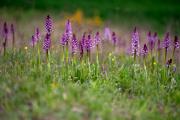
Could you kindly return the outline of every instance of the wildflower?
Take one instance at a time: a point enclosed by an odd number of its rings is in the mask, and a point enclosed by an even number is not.
[[[85,47],[86,45],[86,33],[83,33],[82,39],[81,43],[82,41],[82,46]]]
[[[26,46],[23,48],[26,50],[29,48]]]
[[[90,59],[90,51],[92,46],[92,42],[91,35],[89,33],[87,40],[86,38],[85,46],[87,53],[87,55]]]
[[[112,40],[114,47],[116,45],[117,39],[115,32],[112,32]]]
[[[152,53],[152,49],[153,51],[155,44],[156,39],[157,41],[157,33],[155,31],[154,35],[151,35],[151,34],[150,30],[147,36],[147,37],[149,44],[149,48],[151,51],[151,55]]]
[[[139,53],[139,34],[136,28],[136,26],[132,34],[131,48],[132,55],[133,53],[134,56],[134,60],[136,57]]]
[[[172,59],[169,59],[166,64],[167,67],[169,68],[172,63]]]
[[[144,44],[144,46],[141,51],[141,55],[145,57],[148,53],[148,49],[146,44]]]
[[[80,55],[80,59],[82,59],[84,54],[84,50],[86,47],[86,33],[84,31],[82,38],[79,42],[79,49]]]
[[[86,41],[86,45],[85,45],[87,52],[90,52],[90,50],[92,46],[92,42],[91,35],[89,33],[87,40]]]
[[[4,51],[4,56],[6,52],[7,41],[8,37],[8,30],[7,23],[5,21],[3,28],[3,33],[4,39],[5,39],[3,43]]]
[[[80,59],[84,58],[83,57],[84,52],[84,48],[82,40],[80,41],[79,42],[79,47],[80,55]]]
[[[180,44],[177,36],[175,36],[173,44],[174,47],[173,52],[173,58],[174,56],[176,48],[177,50],[180,46]]]
[[[31,41],[31,45],[33,46],[33,49],[36,43],[36,41],[34,35],[32,35]]]
[[[66,23],[65,33],[67,38],[67,40],[73,39],[72,38],[72,29],[70,20],[68,19]]]
[[[170,47],[170,39],[169,32],[167,32],[163,42],[163,46],[166,50],[167,49]]]
[[[154,44],[156,42],[158,38],[157,33],[158,32],[155,32],[153,38]]]
[[[111,33],[110,28],[106,27],[104,30],[104,39],[109,40],[111,40]]]
[[[45,24],[45,28],[47,33],[50,34],[52,31],[52,20],[50,16],[49,15],[46,17]]]
[[[47,33],[44,40],[43,45],[43,47],[44,51],[48,51],[50,49],[51,41],[50,37],[51,35]]]
[[[68,41],[65,34],[64,32],[60,41],[61,45],[64,46],[68,44]]]
[[[169,31],[168,34],[167,32],[163,42],[163,46],[165,49],[165,62],[166,60],[168,48],[170,47],[170,40]]]
[[[54,89],[58,88],[58,83],[56,82],[52,82],[51,84],[51,88]]]
[[[94,38],[95,44],[97,47],[100,41],[100,36],[99,32],[96,32],[96,34]]]
[[[180,46],[179,40],[177,36],[175,36],[174,42],[173,46],[174,44],[174,48],[179,48]]]
[[[3,28],[4,37],[7,37],[8,33],[8,29],[7,24],[5,21]]]
[[[34,38],[35,36],[35,40],[37,43],[39,39],[40,41],[40,36],[41,38],[39,28],[36,28],[35,31]]]
[[[72,45],[71,43],[72,49],[72,56],[74,54],[78,46],[78,42],[76,38],[76,35],[74,33],[72,39]]]

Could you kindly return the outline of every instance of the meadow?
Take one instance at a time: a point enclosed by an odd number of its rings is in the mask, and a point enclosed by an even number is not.
[[[125,2],[118,2],[112,1],[112,6],[108,6],[108,2],[104,2],[102,6],[98,9],[99,13],[90,13],[86,7],[85,3],[78,1],[71,6],[67,7],[63,6],[65,1],[57,2],[50,1],[43,4],[43,1],[25,2],[19,2],[11,4],[6,1],[1,4],[10,6],[12,10],[5,7],[0,9],[1,16],[0,21],[0,119],[5,120],[33,119],[42,120],[57,120],[61,119],[66,120],[128,120],[134,119],[147,120],[178,120],[180,117],[180,65],[179,49],[180,43],[179,36],[179,17],[178,12],[173,12],[180,10],[178,6],[174,5],[177,1],[173,3],[166,1],[159,9],[158,6],[162,3],[157,1],[157,5],[154,6],[154,10],[160,12],[153,12],[153,8],[141,7],[144,5],[151,5],[147,1],[140,4],[129,2],[124,3],[129,5],[129,15],[122,17],[121,11],[126,10],[121,6],[116,12],[117,16],[113,16],[114,8],[106,14],[106,8],[118,5]],[[90,6],[94,6],[95,12],[100,0],[88,2]],[[169,13],[161,17],[159,16],[168,5]],[[141,11],[135,18],[131,17],[132,13],[136,9]],[[70,13],[59,13],[59,11],[68,9],[70,7]],[[18,9],[20,5],[24,3],[24,9]],[[148,10],[150,14],[149,18],[145,14]],[[29,9],[27,5],[33,6],[33,9]],[[53,7],[53,11],[46,10]],[[138,20],[142,18],[142,23]],[[62,5],[59,10],[60,3]],[[14,7],[18,7],[15,11]],[[133,18],[128,22],[127,20]]]

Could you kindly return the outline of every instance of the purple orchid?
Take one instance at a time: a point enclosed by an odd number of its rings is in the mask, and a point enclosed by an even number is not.
[[[132,55],[133,53],[134,56],[134,60],[136,57],[139,53],[139,34],[136,28],[136,26],[132,34],[131,48]]]
[[[170,47],[170,41],[171,43],[169,32],[167,32],[164,39],[163,44],[164,49],[165,47],[165,62],[166,60],[168,48]]]
[[[170,41],[171,43],[169,32],[167,32],[164,39],[163,44],[163,46],[166,50],[167,49],[170,47]]]
[[[80,41],[79,42],[79,46],[80,58],[81,60],[83,58],[84,50],[84,45],[82,40]]]
[[[175,36],[173,44],[174,47],[173,52],[173,56],[171,57],[174,57],[175,51],[177,49],[180,47],[180,44],[177,36]]]
[[[170,59],[166,62],[166,66],[169,68],[172,63],[172,59]]]
[[[4,50],[4,54],[5,56],[7,43],[8,37],[8,30],[7,23],[5,21],[3,28],[3,32],[4,40],[3,44]]]
[[[155,32],[153,36],[149,30],[147,37],[149,45],[149,49],[150,49],[152,55],[152,50],[153,50],[155,46],[155,42],[157,41],[157,33]]]
[[[104,30],[104,39],[109,40],[111,40],[111,32],[110,28],[106,27]]]
[[[31,41],[31,45],[33,46],[33,49],[36,43],[36,41],[34,35],[32,35]]]
[[[86,50],[89,51],[90,51],[90,50],[92,46],[92,42],[91,35],[89,34],[87,39],[86,42]]]
[[[41,38],[40,32],[38,27],[37,29],[36,27],[35,31],[35,35],[34,33],[35,37],[34,35],[36,42],[38,42]]]
[[[45,28],[47,33],[50,34],[52,31],[52,20],[50,16],[49,15],[46,17],[45,24]]]
[[[82,38],[82,43],[83,47],[86,47],[86,33],[84,31]]]
[[[68,45],[68,41],[66,37],[66,34],[64,32],[60,40],[60,44],[64,47],[66,45]]]
[[[72,39],[72,28],[70,20],[68,19],[66,23],[65,33],[68,40]]]
[[[100,42],[100,36],[99,32],[96,32],[96,34],[94,38],[95,44],[97,47]]]
[[[112,32],[112,40],[114,47],[116,45],[117,39],[115,32]]]
[[[51,38],[50,37],[51,35],[47,33],[44,40],[43,45],[43,47],[44,51],[48,51],[50,49],[51,43]]]
[[[77,35],[73,34],[71,46],[72,48],[72,54],[73,56],[78,46],[78,42],[76,38],[76,36]]]
[[[7,23],[5,21],[3,28],[3,34],[5,39],[9,38],[8,37],[8,31],[9,33]]]
[[[179,40],[177,36],[175,36],[174,43],[173,44],[174,48],[179,48],[180,46]]]
[[[141,51],[141,54],[144,58],[148,53],[148,48],[146,44],[145,43]]]

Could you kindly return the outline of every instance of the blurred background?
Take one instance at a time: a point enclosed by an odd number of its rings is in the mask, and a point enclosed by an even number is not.
[[[21,31],[23,27],[23,32],[18,32],[20,37],[21,35],[21,39],[29,39],[33,32],[35,27],[39,27],[43,29],[44,19],[47,14],[50,14],[54,20],[55,28],[60,31],[64,28],[65,20],[70,18],[73,22],[73,25],[78,25],[78,27],[74,27],[75,32],[79,32],[83,25],[84,25],[86,29],[91,29],[91,27],[96,27],[97,30],[102,28],[102,29],[106,26],[111,27],[115,31],[116,31],[118,35],[122,36],[122,39],[126,39],[125,35],[128,31],[129,34],[133,29],[136,26],[142,30],[144,35],[150,30],[154,32],[158,32],[158,34],[163,38],[164,33],[168,31],[173,35],[180,35],[180,0],[1,0],[0,9],[0,25],[2,25],[4,21],[17,24],[17,28]],[[60,34],[56,34],[54,35],[60,36]]]
[[[149,29],[158,29],[158,31],[163,32],[167,30],[168,29],[170,29],[173,33],[178,34],[180,33],[180,1],[178,0],[1,0],[0,9],[1,11],[6,10],[6,13],[8,10],[11,15],[15,14],[14,12],[18,11],[16,14],[21,14],[27,13],[29,14],[25,14],[30,16],[32,15],[32,11],[37,12],[42,12],[47,11],[52,13],[61,15],[68,14],[74,14],[78,12],[80,12],[77,14],[83,14],[83,17],[88,17],[92,18],[99,19],[99,21],[109,21],[106,24],[112,23],[125,26],[126,27],[131,27],[137,25],[145,26]],[[81,15],[77,16],[78,17],[82,17]],[[15,17],[21,17],[19,16],[15,15],[17,16]]]

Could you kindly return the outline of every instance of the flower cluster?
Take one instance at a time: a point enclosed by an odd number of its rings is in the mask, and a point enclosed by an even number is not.
[[[148,48],[146,44],[145,43],[141,51],[141,55],[145,57],[148,53]]]
[[[155,46],[155,42],[156,42],[158,38],[157,37],[157,33],[155,32],[153,36],[149,30],[149,32],[147,36],[148,41],[149,45],[149,49],[150,49],[152,53],[152,49],[153,50]]]
[[[44,40],[43,45],[43,49],[46,51],[48,51],[51,45],[51,41],[50,34],[47,33]]]
[[[136,28],[136,26],[132,34],[131,47],[131,51],[134,56],[134,57],[138,55],[139,53],[139,34]]]
[[[46,18],[45,22],[45,26],[46,32],[45,38],[43,43],[43,47],[44,51],[46,51],[47,54],[49,49],[50,49],[51,43],[51,39],[52,25],[52,20],[50,16],[48,15]]]
[[[48,14],[45,21],[45,25],[46,33],[51,34],[52,30],[52,20],[50,16]]]

